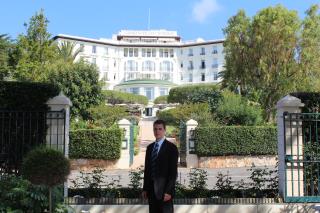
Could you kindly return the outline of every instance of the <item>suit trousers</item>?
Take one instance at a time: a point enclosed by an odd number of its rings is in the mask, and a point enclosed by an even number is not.
[[[151,187],[151,190],[148,195],[149,211],[149,213],[172,213],[174,212],[173,205],[173,201],[172,199],[166,202],[163,201],[163,199],[159,200],[155,196],[153,187]],[[152,184],[153,186],[153,183]]]

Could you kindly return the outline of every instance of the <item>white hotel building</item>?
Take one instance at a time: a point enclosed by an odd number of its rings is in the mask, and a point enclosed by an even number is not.
[[[99,69],[101,79],[106,83],[104,89],[118,90],[147,96],[150,101],[154,100],[157,96],[167,95],[170,89],[175,86],[192,84],[207,83],[215,83],[219,82],[218,73],[223,70],[224,63],[223,46],[224,40],[214,40],[206,41],[199,39],[196,41],[182,41],[176,31],[158,30],[139,31],[125,30],[121,30],[118,34],[113,36],[112,39],[94,39],[60,34],[54,37],[57,42],[69,41],[74,42],[77,48],[81,48],[82,52],[77,56],[76,60],[83,59],[91,63],[96,64]]]

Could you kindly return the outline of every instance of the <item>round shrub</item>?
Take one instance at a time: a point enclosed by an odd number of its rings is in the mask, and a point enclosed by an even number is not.
[[[166,104],[169,102],[167,101],[168,95],[163,95],[165,96],[161,96],[157,97],[154,101],[154,104]]]
[[[228,91],[223,92],[223,96],[222,101],[218,105],[217,109],[211,109],[217,120],[221,125],[243,125],[252,126],[260,124],[263,120],[262,115],[262,109],[258,106],[254,105],[250,105],[247,100],[238,95]]]
[[[50,148],[44,147],[39,147],[31,151],[30,151],[24,159],[22,165],[22,173],[23,177],[30,181],[32,183],[38,185],[45,185],[51,187],[63,183],[67,178],[70,172],[70,163],[68,159],[64,156],[62,152]]]

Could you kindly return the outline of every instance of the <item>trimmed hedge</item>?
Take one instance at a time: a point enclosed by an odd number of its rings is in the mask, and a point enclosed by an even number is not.
[[[114,127],[107,129],[84,129],[80,130],[70,131],[70,158],[75,159],[80,158],[91,159],[95,159],[114,160],[120,158],[121,150],[121,145],[122,133],[121,129]]]
[[[0,109],[11,110],[46,110],[47,108],[46,102],[51,98],[59,94],[59,89],[57,86],[50,84],[30,82],[14,82],[0,81]]]
[[[169,95],[167,99],[168,103],[182,103],[180,104],[187,103],[197,103],[208,102],[210,98],[211,99],[220,99],[221,94],[220,93],[218,85],[212,84],[202,85],[204,84],[201,85],[183,86],[172,88],[169,93]]]
[[[277,154],[277,132],[276,127],[271,127],[257,126],[253,127],[245,126],[226,126],[222,127],[200,127],[196,128],[195,133],[195,152],[200,156],[213,156],[236,155],[273,155]]]
[[[168,103],[167,98],[168,100],[168,95],[163,95],[165,96],[160,96],[158,97],[154,100],[154,104],[167,104]]]
[[[142,104],[147,105],[148,103],[148,99],[146,96],[123,92],[110,90],[104,90],[103,93],[104,97],[107,102],[107,103],[114,104],[124,104],[122,103],[129,104]]]
[[[88,109],[87,112],[87,119],[93,122],[93,123],[96,127],[107,128],[111,127],[114,123],[129,115],[129,113],[125,111],[127,110],[126,107],[118,106],[114,106],[98,105],[100,106],[95,106]]]
[[[188,104],[180,105],[175,108],[164,110],[158,111],[157,115],[158,119],[161,119],[165,121],[168,125],[172,125],[177,127],[180,125],[180,121],[184,121],[185,122],[189,120],[189,119],[193,119],[197,120],[200,124],[209,123],[204,121],[209,119],[213,116],[210,115],[209,108],[207,103],[199,103],[197,104]],[[210,122],[214,122],[210,120]]]

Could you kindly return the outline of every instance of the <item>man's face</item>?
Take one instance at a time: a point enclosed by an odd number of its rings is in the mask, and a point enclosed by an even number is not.
[[[154,137],[155,135],[156,140],[159,140],[165,136],[165,132],[166,132],[162,124],[155,124],[153,127]]]

